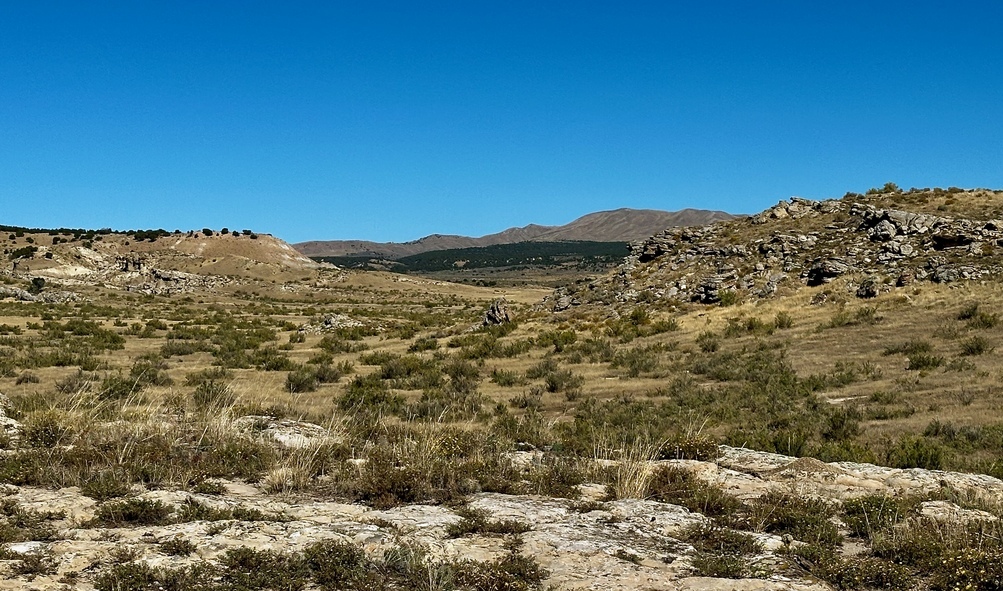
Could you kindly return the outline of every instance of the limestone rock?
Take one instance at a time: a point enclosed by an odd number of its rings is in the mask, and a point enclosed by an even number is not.
[[[500,298],[494,301],[486,313],[483,321],[483,325],[497,325],[511,322],[512,318],[505,298]]]
[[[851,271],[853,267],[844,260],[839,258],[831,258],[817,261],[809,268],[807,275],[807,281],[808,285],[819,285],[830,282],[833,279]]]

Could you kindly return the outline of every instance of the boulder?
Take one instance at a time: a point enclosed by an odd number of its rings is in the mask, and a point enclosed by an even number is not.
[[[493,302],[491,306],[485,314],[483,325],[498,325],[511,322],[513,317],[509,312],[505,298],[499,298]]]
[[[860,285],[856,291],[856,296],[859,298],[873,298],[879,295],[882,286],[882,282],[876,277],[867,277]]]
[[[830,281],[854,269],[844,260],[840,258],[830,258],[826,259],[816,260],[809,269],[807,275],[807,282],[809,286],[815,286],[830,282]]]

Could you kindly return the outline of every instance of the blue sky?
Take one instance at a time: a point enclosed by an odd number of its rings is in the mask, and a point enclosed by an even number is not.
[[[1003,4],[992,2],[521,2],[187,2],[14,0],[0,3],[0,224],[134,229],[249,228],[296,242],[313,239],[411,240],[433,232],[480,235],[527,223],[562,224],[588,212],[626,207],[674,210],[689,207],[753,213],[792,195],[823,199],[896,181],[900,186],[1003,187],[1003,47],[999,40]]]

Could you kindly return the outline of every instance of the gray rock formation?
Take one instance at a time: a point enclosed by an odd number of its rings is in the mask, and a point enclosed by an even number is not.
[[[138,561],[158,568],[218,560],[227,550],[240,547],[281,552],[297,552],[321,540],[349,541],[376,557],[402,544],[428,549],[430,560],[459,559],[482,561],[495,559],[505,552],[503,539],[485,533],[451,538],[446,529],[462,519],[450,506],[416,504],[380,510],[360,505],[309,498],[266,495],[261,485],[221,481],[227,492],[219,497],[179,490],[137,491],[139,499],[161,502],[177,511],[194,502],[215,509],[241,509],[271,517],[260,520],[193,521],[160,526],[91,528],[80,525],[94,516],[99,504],[73,488],[57,490],[4,485],[3,496],[24,509],[65,512],[52,539],[5,545],[12,554],[43,552],[52,558],[54,572],[2,581],[0,588],[47,591],[65,588],[58,580],[75,571],[75,588],[90,589],[95,571],[114,562],[115,552],[128,547]],[[825,591],[831,588],[812,580],[770,574],[760,579],[722,579],[695,576],[690,560],[693,549],[678,539],[687,526],[709,522],[704,515],[673,504],[631,498],[581,505],[570,499],[478,492],[468,497],[468,505],[493,520],[509,520],[528,526],[521,552],[550,571],[546,584],[569,590],[677,591],[682,590]],[[669,460],[648,463],[649,470],[662,465],[676,466],[740,499],[750,500],[771,492],[804,495],[837,503],[867,495],[917,495],[950,489],[989,502],[1003,501],[1003,482],[990,476],[915,469],[899,469],[849,462],[832,463],[722,446],[717,461]],[[947,500],[923,501],[919,515],[943,523],[958,524],[996,521],[996,517],[984,511],[963,508]],[[781,552],[788,541],[768,533],[752,533],[764,548],[751,561],[767,566],[781,562]],[[175,538],[197,545],[197,554],[186,558],[165,555],[158,543]],[[585,497],[602,497],[604,486],[588,483],[580,487]]]
[[[499,298],[493,302],[485,314],[483,325],[497,325],[511,322],[512,318],[505,298]]]
[[[571,302],[609,304],[636,302],[640,297],[688,302],[719,303],[722,290],[735,290],[739,296],[774,297],[781,294],[779,276],[799,277],[807,286],[820,286],[847,277],[841,284],[852,294],[860,289],[860,297],[874,297],[882,292],[919,281],[946,283],[1003,276],[1003,265],[995,253],[1003,243],[1003,221],[951,218],[871,205],[851,196],[847,199],[816,202],[795,197],[754,216],[701,227],[672,228],[630,245],[630,254],[613,274],[584,286],[569,287],[554,296],[556,312],[569,309]],[[876,283],[865,281],[866,276],[875,278]]]

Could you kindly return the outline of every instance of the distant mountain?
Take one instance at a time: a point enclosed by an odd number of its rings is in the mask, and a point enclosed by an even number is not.
[[[645,239],[670,227],[701,225],[731,219],[735,216],[724,212],[692,209],[670,212],[658,210],[621,208],[616,210],[590,213],[562,226],[544,226],[532,224],[476,238],[463,236],[434,234],[414,241],[401,243],[383,243],[355,240],[312,241],[293,244],[299,252],[309,257],[340,256],[397,259],[433,251],[490,246],[531,241],[566,241],[629,242]]]

